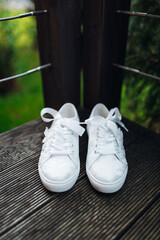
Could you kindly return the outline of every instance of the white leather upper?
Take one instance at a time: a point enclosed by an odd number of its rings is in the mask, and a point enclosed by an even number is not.
[[[86,165],[86,169],[95,180],[104,183],[108,184],[118,182],[121,178],[128,167],[125,155],[125,151],[123,145],[123,134],[121,130],[116,123],[117,121],[123,127],[125,126],[120,122],[121,118],[119,111],[116,109],[112,110],[112,116],[108,110],[103,104],[97,104],[92,111],[89,120],[87,120],[87,129],[89,137],[88,149]],[[108,118],[109,114],[110,114],[110,119]],[[100,113],[102,115],[96,115]]]
[[[60,156],[55,156],[50,158],[46,161],[44,163],[41,167],[41,170],[43,175],[48,181],[52,181],[57,182],[66,181],[72,177],[77,170],[74,164],[68,156],[64,155]]]
[[[91,173],[95,178],[101,182],[105,182],[110,183],[117,182],[121,177],[123,174],[126,168],[126,166],[125,166],[119,161],[115,155],[102,155],[91,165],[90,170]]]
[[[48,108],[44,108],[41,112],[42,119],[47,122],[52,120],[53,122],[50,128],[46,128],[45,133],[44,131],[45,136],[43,140],[43,145],[39,161],[39,167],[44,178],[48,181],[56,183],[61,182],[65,182],[72,178],[76,172],[80,170],[79,153],[79,135],[83,134],[84,130],[79,124],[79,119],[77,111],[73,104],[68,103],[63,105],[59,112],[53,109]],[[51,119],[44,117],[45,113],[49,113],[53,118]]]

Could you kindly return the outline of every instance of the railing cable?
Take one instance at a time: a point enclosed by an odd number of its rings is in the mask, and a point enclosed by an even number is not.
[[[36,68],[35,68],[23,73],[9,77],[1,79],[0,78],[0,83],[3,82],[17,78],[19,78],[33,73],[44,69],[47,68],[51,67],[53,65],[50,63],[43,65]]]
[[[146,77],[155,79],[156,80],[160,81],[160,77],[155,76],[147,73],[142,72],[139,70],[125,66],[114,63],[113,62],[113,66],[120,68],[124,70],[125,70],[139,74]]]
[[[140,12],[130,11],[121,10],[117,10],[117,13],[120,13],[128,15],[137,16],[148,17],[153,18],[160,19],[160,15],[156,15],[147,13]]]
[[[8,17],[4,18],[0,18],[0,21],[5,21],[12,20],[16,19],[21,18],[32,16],[35,16],[45,14],[49,11],[46,10],[41,10],[37,11],[33,11],[26,13],[20,14],[16,16]]]

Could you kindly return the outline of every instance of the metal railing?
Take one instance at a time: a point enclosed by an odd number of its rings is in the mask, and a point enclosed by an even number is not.
[[[141,71],[137,69],[122,65],[117,63],[113,63],[113,67],[114,66],[118,68],[122,69],[126,71],[130,71],[131,72],[136,73],[143,76],[157,80],[160,82],[160,77],[149,74]],[[147,17],[151,18],[160,19],[160,15],[156,15],[147,13],[140,12],[130,11],[121,10],[117,10],[117,13],[119,13],[132,16],[136,16]]]
[[[137,16],[148,17],[153,18],[160,19],[160,15],[156,15],[147,13],[139,12],[131,11],[117,10],[117,13],[120,13],[133,16]]]
[[[144,72],[141,72],[140,70],[133,68],[132,68],[125,66],[119,64],[113,63],[113,66],[117,67],[121,69],[136,73],[143,76],[150,78],[152,78],[156,80],[160,81],[160,77],[155,76]]]
[[[20,14],[16,16],[1,18],[0,17],[0,21],[5,21],[17,19],[22,18],[33,16],[37,16],[40,15],[45,14],[49,11],[45,10],[41,10],[39,11],[33,11],[26,13]]]
[[[17,78],[18,78],[31,74],[35,72],[40,71],[47,68],[49,68],[53,65],[51,63],[47,63],[47,64],[42,65],[38,67],[31,69],[23,73],[22,73],[12,76],[1,79],[0,78],[0,83],[11,80]],[[46,14],[49,12],[46,10],[41,10],[37,11],[33,11],[26,13],[20,14],[16,16],[1,18],[0,17],[0,21],[4,21],[13,20],[17,19],[22,18],[33,16],[37,16],[39,15]]]
[[[18,78],[31,74],[35,72],[40,71],[47,68],[51,67],[53,65],[51,63],[47,63],[49,64],[42,65],[38,67],[27,71],[23,73],[8,77],[1,79],[0,78],[0,83],[3,82],[17,78]]]
[[[46,63],[48,64],[43,65],[25,72],[20,74],[15,75],[10,77],[5,77],[7,78],[0,79],[0,82],[2,82],[10,80],[24,76],[35,72],[43,70],[43,69],[51,67],[53,65],[50,63]],[[113,63],[113,67],[114,66],[121,69],[139,74],[146,77],[152,78],[156,80],[160,81],[160,77],[149,74],[141,71],[137,69],[122,65],[117,63]],[[32,16],[36,16],[44,14],[46,14],[49,12],[46,10],[42,10],[38,11],[33,11],[26,13],[20,14],[16,16],[3,18],[0,18],[0,21],[4,21],[13,20],[15,19],[28,17]],[[160,19],[160,15],[156,15],[147,13],[131,11],[117,10],[117,13],[129,15],[133,16],[137,16],[148,17],[153,18]]]

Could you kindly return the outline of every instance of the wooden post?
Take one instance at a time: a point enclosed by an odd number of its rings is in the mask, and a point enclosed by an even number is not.
[[[44,70],[42,74],[44,95],[45,105],[51,107],[58,108],[66,102],[71,102],[78,106],[80,105],[80,86],[81,44],[80,32],[81,22],[81,11],[80,0],[56,0],[52,1],[46,0],[35,0],[35,6],[36,10],[44,9],[48,10],[48,14],[37,17],[38,38],[41,64],[51,62],[53,66],[51,69]]]
[[[119,106],[122,80],[122,72],[113,67],[113,62],[124,64],[125,52],[127,36],[128,24],[128,16],[124,16],[116,13],[118,9],[122,10],[129,10],[130,6],[130,0],[84,0],[84,67],[84,105],[89,108],[93,107],[96,103],[101,102],[105,104],[109,108]]]

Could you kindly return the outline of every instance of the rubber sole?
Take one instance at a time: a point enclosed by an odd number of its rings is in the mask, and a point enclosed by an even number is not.
[[[94,189],[95,189],[100,192],[105,193],[113,193],[118,191],[119,190],[120,190],[124,183],[127,175],[128,169],[129,168],[127,168],[123,175],[119,180],[119,181],[112,183],[104,183],[103,181],[103,183],[99,181],[92,176],[89,171],[86,170],[87,174],[88,177],[90,182]]]
[[[79,175],[80,169],[77,170],[77,171],[72,178],[71,177],[68,181],[62,182],[52,182],[47,180],[43,175],[41,171],[40,166],[38,169],[40,178],[44,187],[48,190],[52,192],[63,192],[67,191],[73,187],[77,180]]]

